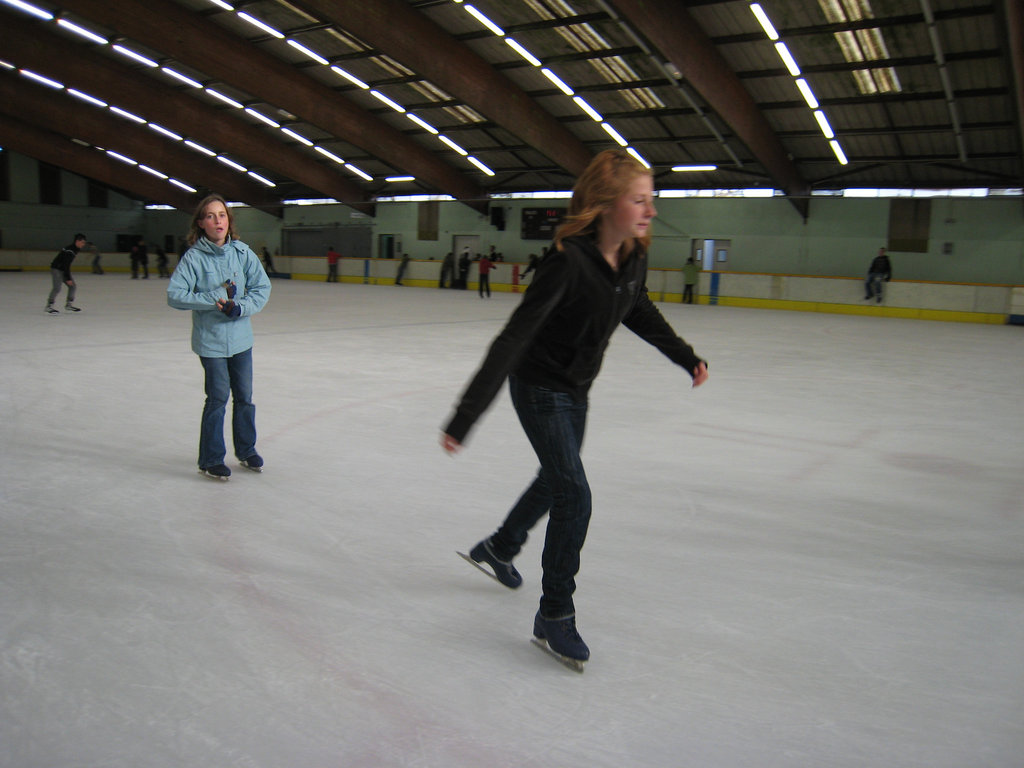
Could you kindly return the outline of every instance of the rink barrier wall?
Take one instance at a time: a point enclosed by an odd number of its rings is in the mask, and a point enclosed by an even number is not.
[[[893,317],[992,324],[1024,324],[1024,286],[971,284],[894,280],[884,285],[884,302],[864,301],[864,280],[860,278],[733,272],[700,272],[695,300],[699,304],[765,309]],[[371,285],[394,285],[399,263],[398,259],[341,258],[338,265],[338,282]],[[327,272],[326,258],[275,256],[273,278],[325,281]],[[652,300],[681,304],[684,286],[681,269],[653,269],[648,272],[648,290]],[[55,252],[4,249],[0,251],[0,271],[47,270]],[[530,281],[519,279],[527,265],[500,261],[491,273],[491,292],[523,292]],[[411,260],[402,281],[405,286],[437,288],[439,284],[441,260]],[[104,253],[101,262],[105,272],[124,273],[131,271],[128,253]],[[470,269],[467,290],[476,292],[478,271],[475,262]],[[87,256],[74,264],[73,271],[87,274],[92,267]],[[152,273],[156,266],[151,256],[149,266]],[[171,268],[178,259],[171,255]]]

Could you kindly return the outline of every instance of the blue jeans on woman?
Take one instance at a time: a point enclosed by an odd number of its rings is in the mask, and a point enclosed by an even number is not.
[[[519,553],[532,527],[548,512],[549,516],[542,558],[542,581],[543,595],[540,602],[541,615],[549,620],[574,615],[573,594],[576,586],[574,578],[579,569],[580,553],[586,537],[591,513],[591,493],[580,455],[589,403],[577,401],[568,394],[528,384],[513,376],[509,380],[511,398],[525,432],[540,462],[538,475],[510,511],[504,523],[491,538],[492,548],[499,559],[510,561]]]
[[[224,420],[229,394],[233,399],[232,424],[233,443],[236,457],[243,461],[256,453],[255,407],[252,402],[252,348],[231,357],[225,358],[200,357],[205,373],[205,387],[206,399],[202,416],[199,449],[199,468],[205,468],[224,463],[226,452],[224,437]]]

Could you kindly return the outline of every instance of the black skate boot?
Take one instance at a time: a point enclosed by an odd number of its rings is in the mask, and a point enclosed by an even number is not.
[[[479,563],[486,563],[493,572],[493,577],[502,584],[511,589],[515,589],[522,585],[522,578],[511,561],[502,561],[496,557],[491,546],[489,539],[485,539],[477,544],[470,552],[470,559],[483,571],[491,575],[487,569],[482,567]]]
[[[224,481],[228,480],[231,474],[230,468],[223,464],[219,464],[206,467],[199,467],[199,473],[207,477]]]
[[[263,472],[264,461],[258,454],[254,454],[240,461],[242,467],[255,472]]]
[[[577,631],[574,614],[554,619],[545,619],[538,610],[535,618],[533,643],[555,656],[566,666],[581,673],[590,654],[589,649]]]

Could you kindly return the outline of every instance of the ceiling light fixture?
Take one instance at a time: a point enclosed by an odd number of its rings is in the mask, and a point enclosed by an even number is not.
[[[286,127],[281,127],[280,130],[287,135],[293,138],[309,148],[314,146],[313,142],[294,131]]]
[[[157,62],[146,57],[119,44],[113,44],[112,49],[125,56],[133,59],[151,68],[156,68],[160,66]]]
[[[497,36],[504,37],[505,33],[503,29],[496,24],[472,5],[466,4],[464,9]]]
[[[512,38],[506,37],[504,42],[519,54],[525,60],[535,67],[540,67],[542,62]]]
[[[72,88],[68,88],[66,92],[80,99],[94,104],[101,107],[107,107],[108,104],[95,97]]]
[[[681,165],[672,167],[672,172],[708,172],[717,170],[717,166],[713,164],[707,164],[703,165]]]
[[[59,18],[56,23],[62,27],[96,43],[102,45],[108,44],[108,40],[64,18]]]
[[[192,87],[199,89],[203,88],[202,84],[195,80],[169,67],[164,66],[160,68],[164,73]]]
[[[48,21],[53,20],[54,16],[48,12],[35,6],[29,4],[20,0],[1,0],[6,4],[40,18]]]
[[[282,33],[253,16],[245,12],[239,11],[236,14],[245,21],[278,39],[284,39],[285,36]]]
[[[43,76],[30,70],[24,69],[19,69],[19,74],[34,80],[48,87],[60,90],[65,89],[63,84]]]
[[[332,71],[346,79],[360,88],[365,90],[369,90],[369,86],[361,80],[338,66],[331,66]]]

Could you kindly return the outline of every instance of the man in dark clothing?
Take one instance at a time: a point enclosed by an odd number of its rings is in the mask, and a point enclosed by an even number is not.
[[[869,268],[865,285],[866,291],[865,300],[869,300],[873,297],[877,297],[877,302],[881,303],[883,296],[883,289],[882,282],[889,282],[892,274],[891,264],[884,248],[880,248],[878,254],[873,260]]]
[[[75,234],[73,243],[63,248],[52,261],[50,266],[52,281],[52,289],[48,297],[46,308],[48,314],[59,314],[53,304],[63,285],[67,285],[68,289],[65,310],[71,312],[77,312],[81,310],[72,304],[76,291],[76,285],[71,275],[70,266],[73,261],[86,242],[85,234]]]

